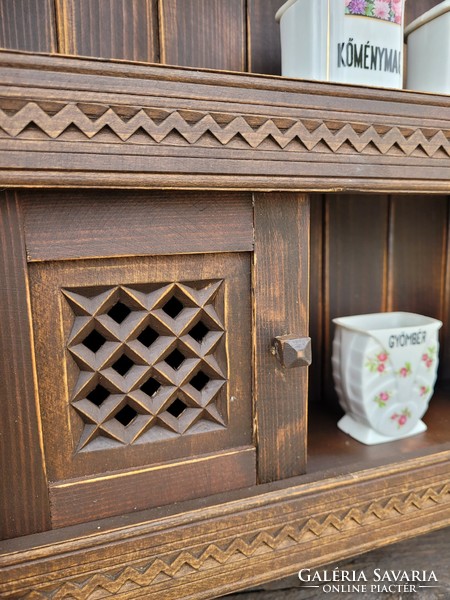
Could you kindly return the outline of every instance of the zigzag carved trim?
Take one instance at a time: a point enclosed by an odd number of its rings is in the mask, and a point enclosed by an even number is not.
[[[341,532],[359,528],[375,520],[384,521],[390,519],[398,519],[400,515],[422,510],[431,506],[448,502],[450,498],[450,485],[446,484],[439,491],[429,487],[424,491],[411,493],[403,497],[394,496],[386,500],[381,500],[362,507],[354,507],[342,516],[331,513],[320,519],[312,518],[299,523],[293,523],[270,531],[263,531],[251,540],[236,538],[223,549],[215,544],[208,545],[198,556],[189,551],[183,551],[171,560],[167,561],[158,558],[148,564],[127,567],[120,571],[81,577],[79,582],[66,583],[56,589],[45,591],[33,591],[24,596],[25,600],[88,600],[95,593],[100,593],[102,598],[107,598],[126,590],[145,588],[162,577],[174,579],[183,567],[184,573],[187,566],[195,571],[212,568],[240,558],[250,558],[256,554],[267,553],[306,542],[312,538],[337,535]]]
[[[109,127],[120,140],[125,142],[138,131],[143,131],[157,144],[161,144],[170,133],[177,132],[191,145],[198,144],[203,136],[210,134],[226,147],[238,135],[251,149],[256,149],[269,137],[283,150],[296,139],[310,152],[320,143],[324,143],[333,152],[337,152],[345,144],[349,144],[358,153],[365,153],[370,145],[371,154],[375,148],[382,156],[387,154],[396,146],[408,157],[420,148],[431,158],[439,151],[450,157],[450,131],[439,131],[429,138],[418,127],[409,135],[403,134],[398,127],[388,127],[386,133],[380,134],[373,125],[360,132],[361,125],[346,123],[338,130],[330,129],[325,122],[317,121],[312,127],[310,121],[298,120],[287,119],[288,125],[281,128],[275,123],[276,119],[263,118],[263,124],[253,128],[243,116],[234,116],[230,122],[230,115],[224,115],[227,124],[221,125],[210,113],[197,113],[197,118],[192,122],[177,111],[172,112],[160,122],[155,122],[144,109],[140,109],[133,117],[125,121],[111,106],[99,118],[92,118],[86,115],[77,104],[62,105],[61,111],[49,116],[36,102],[29,102],[12,116],[0,109],[0,128],[11,137],[16,137],[28,126],[33,124],[49,137],[56,140],[69,126],[74,126],[89,139],[94,138],[104,127]]]

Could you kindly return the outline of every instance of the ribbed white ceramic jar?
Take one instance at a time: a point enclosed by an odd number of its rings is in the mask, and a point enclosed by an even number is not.
[[[450,0],[446,0],[422,15],[408,26],[405,31],[405,37],[407,41],[407,89],[450,94]]]
[[[365,444],[379,443],[416,434],[427,429],[421,420],[426,411],[433,392],[437,372],[439,344],[438,331],[443,324],[438,320],[411,313],[395,312],[354,316],[334,319],[335,331],[332,360],[334,381],[341,405],[347,414],[338,424],[340,428]]]
[[[396,88],[401,88],[403,81],[403,40],[404,0],[289,0],[277,11],[276,18],[280,23],[282,52],[282,74],[291,77]]]

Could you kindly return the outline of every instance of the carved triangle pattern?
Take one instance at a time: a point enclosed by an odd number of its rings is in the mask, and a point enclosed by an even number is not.
[[[225,330],[216,305],[224,281],[212,281],[89,288],[64,289],[63,294],[73,313],[73,322],[67,343],[68,354],[78,367],[78,378],[70,392],[71,404],[84,424],[77,451],[93,450],[129,444],[174,439],[187,432],[208,431],[226,426],[227,418],[226,402],[221,391],[227,379],[224,346]]]
[[[176,132],[190,145],[200,144],[204,135],[211,135],[225,147],[234,139],[239,139],[252,149],[256,149],[269,138],[282,150],[294,141],[300,142],[307,151],[323,150],[324,144],[333,154],[338,152],[344,147],[348,153],[349,147],[355,152],[386,155],[400,151],[406,156],[422,150],[430,158],[438,154],[442,158],[443,153],[450,158],[450,131],[439,130],[425,131],[419,128],[401,128],[387,124],[370,126],[361,131],[361,125],[344,122],[340,123],[297,119],[283,119],[282,126],[277,125],[277,118],[259,117],[257,125],[252,125],[252,120],[241,115],[214,115],[202,112],[195,113],[188,118],[180,111],[167,112],[162,119],[154,119],[149,115],[150,109],[140,109],[132,118],[124,119],[110,107],[98,118],[86,115],[77,104],[62,104],[57,114],[48,114],[36,102],[29,102],[14,114],[10,114],[0,109],[0,128],[11,137],[18,137],[28,126],[33,125],[50,138],[55,139],[71,126],[77,128],[88,140],[93,138],[106,127],[124,143],[138,132],[145,133],[155,144],[162,144],[171,133]]]
[[[430,487],[399,496],[395,496],[352,508],[343,514],[330,513],[321,517],[293,522],[280,528],[262,531],[256,534],[238,537],[220,546],[212,544],[195,553],[185,550],[168,560],[157,558],[149,563],[126,567],[114,573],[101,574],[97,573],[89,577],[80,578],[79,582],[68,582],[57,588],[46,591],[32,591],[24,596],[25,600],[87,600],[94,597],[108,598],[125,590],[146,588],[162,576],[167,579],[179,577],[186,572],[186,568],[196,571],[210,569],[228,562],[251,557],[257,554],[279,551],[325,536],[334,536],[367,526],[374,522],[389,520],[397,526],[401,526],[401,521],[412,513],[426,510],[450,501],[450,485],[446,484],[437,489]]]

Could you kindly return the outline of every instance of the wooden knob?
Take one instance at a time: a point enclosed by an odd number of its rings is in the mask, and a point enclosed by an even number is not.
[[[299,337],[293,333],[289,335],[275,337],[272,343],[272,353],[276,356],[283,367],[290,368],[310,366],[312,361],[311,346],[311,338],[307,337]]]

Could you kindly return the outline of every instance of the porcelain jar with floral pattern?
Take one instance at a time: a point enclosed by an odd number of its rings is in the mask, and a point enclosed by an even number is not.
[[[433,392],[437,373],[439,343],[437,334],[443,322],[432,318],[405,312],[390,312],[337,318],[333,320],[336,327],[333,345],[332,363],[334,380],[340,403],[346,414],[338,423],[338,427],[359,441],[368,445],[386,442],[420,433],[426,430],[426,426],[421,420],[426,411]]]
[[[405,0],[289,0],[276,12],[276,18],[280,23],[282,62],[282,72],[284,76],[382,87],[401,88],[403,83],[403,29]]]

